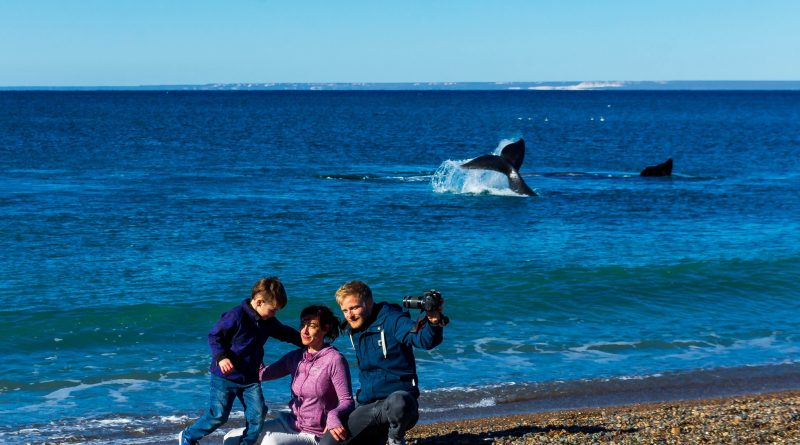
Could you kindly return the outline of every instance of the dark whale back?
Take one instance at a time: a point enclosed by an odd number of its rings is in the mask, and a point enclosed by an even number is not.
[[[655,166],[648,166],[643,170],[641,171],[640,176],[648,176],[652,177],[667,176],[671,176],[672,173],[673,163],[672,157],[663,163],[659,164]]]

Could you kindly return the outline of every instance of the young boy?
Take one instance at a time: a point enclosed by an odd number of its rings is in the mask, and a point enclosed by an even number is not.
[[[240,305],[224,313],[207,336],[212,355],[210,368],[211,380],[211,407],[199,420],[178,434],[179,445],[196,445],[200,439],[213,432],[227,421],[235,398],[239,399],[245,410],[246,426],[241,444],[254,445],[259,435],[266,410],[259,378],[259,369],[263,362],[265,341],[270,337],[302,347],[300,335],[296,329],[283,325],[274,315],[287,304],[286,291],[277,277],[261,278],[253,287],[250,298],[242,301]]]

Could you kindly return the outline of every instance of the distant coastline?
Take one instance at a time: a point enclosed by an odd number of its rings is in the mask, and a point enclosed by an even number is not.
[[[561,82],[441,82],[353,83],[336,82],[326,83],[228,83],[124,86],[0,86],[0,91],[585,91],[612,90],[681,91],[693,90],[700,91],[754,91],[787,91],[800,90],[800,81],[581,81]]]

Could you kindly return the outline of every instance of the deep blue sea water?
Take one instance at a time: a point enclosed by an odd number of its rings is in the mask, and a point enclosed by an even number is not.
[[[443,293],[451,323],[440,348],[418,352],[424,419],[483,414],[521,403],[544,408],[601,404],[618,400],[653,399],[800,387],[800,133],[800,92],[627,91],[533,92],[4,92],[0,93],[0,435],[1,443],[171,443],[173,435],[207,407],[207,332],[223,311],[239,303],[257,278],[275,273],[285,282],[290,301],[278,318],[293,325],[305,304],[324,302],[336,308],[332,295],[343,282],[357,278],[371,284],[377,299],[395,301],[434,287]],[[513,196],[501,174],[462,170],[456,165],[522,137],[528,145],[521,173],[540,197]],[[280,410],[288,399],[288,380],[263,385],[269,406]],[[641,178],[638,171],[673,157],[674,175],[668,178]],[[272,340],[267,345],[267,360],[277,359],[288,347]],[[348,342],[340,339],[336,344],[355,365]]]

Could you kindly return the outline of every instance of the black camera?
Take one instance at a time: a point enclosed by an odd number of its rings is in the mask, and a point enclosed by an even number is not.
[[[437,311],[441,309],[443,301],[441,293],[435,290],[430,290],[425,292],[422,296],[404,296],[402,303],[405,308],[414,309],[420,309],[425,312],[432,311]]]
[[[411,330],[411,332],[417,332],[424,324],[428,322],[427,312],[441,312],[443,304],[443,299],[441,293],[433,289],[428,291],[424,292],[422,296],[404,296],[402,303],[405,308],[414,309],[420,309],[421,312],[416,324]],[[446,326],[449,322],[449,318],[442,314],[438,326]]]

